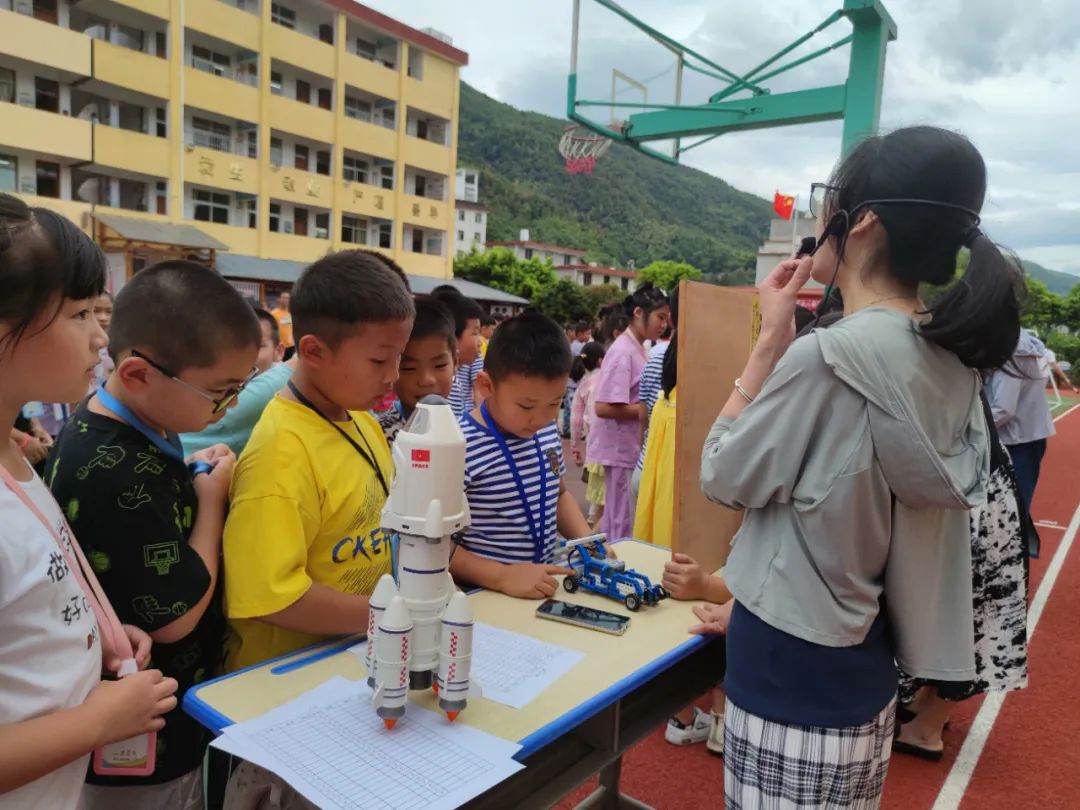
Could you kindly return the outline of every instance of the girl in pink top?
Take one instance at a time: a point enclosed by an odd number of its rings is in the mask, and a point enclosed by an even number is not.
[[[613,343],[606,354],[595,389],[595,418],[591,425],[588,446],[588,458],[604,465],[606,500],[602,530],[611,541],[631,537],[630,480],[640,451],[645,409],[639,398],[640,379],[646,360],[645,341],[658,339],[667,329],[670,318],[669,302],[665,293],[646,282],[624,301],[623,307],[630,320],[630,325]]]

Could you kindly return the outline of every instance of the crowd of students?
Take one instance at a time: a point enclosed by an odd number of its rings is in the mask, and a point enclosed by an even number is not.
[[[369,596],[393,557],[379,518],[393,477],[390,447],[420,400],[432,394],[448,399],[466,437],[465,489],[472,518],[450,563],[454,580],[533,600],[552,596],[567,569],[557,562],[556,540],[602,532],[672,546],[679,344],[677,296],[645,284],[590,324],[562,327],[535,311],[497,322],[451,285],[414,297],[400,268],[382,254],[357,249],[330,254],[309,266],[274,312],[253,309],[225,279],[190,261],[165,261],[137,273],[113,299],[104,297],[105,260],[90,238],[61,216],[0,193],[0,417],[17,426],[0,459],[0,807],[202,808],[206,782],[212,807],[308,806],[276,776],[245,762],[233,771],[205,755],[209,734],[177,706],[190,686],[368,626]],[[1026,684],[1025,593],[1029,495],[1019,460],[1041,455],[1046,430],[1016,434],[1028,455],[1007,454],[995,430],[1007,408],[990,408],[979,373],[1014,375],[989,387],[1014,393],[1025,376],[1014,269],[976,225],[986,187],[983,160],[966,139],[923,126],[865,140],[840,166],[819,200],[819,246],[812,258],[783,262],[761,286],[762,334],[702,450],[701,485],[709,499],[746,512],[722,578],[679,552],[666,564],[662,584],[675,599],[702,600],[694,633],[727,633],[728,665],[710,713],[690,706],[667,724],[672,743],[703,742],[724,755],[727,806],[877,806],[893,742],[898,690],[903,707],[897,750],[938,758],[950,701]],[[158,764],[150,777],[100,775],[86,763],[100,745],[156,731]],[[796,293],[811,275],[835,291],[796,340]],[[948,281],[961,246],[972,252],[965,279],[928,311],[918,297],[919,284]],[[79,403],[56,436],[24,415],[30,403]],[[567,487],[560,425],[568,435],[573,461],[587,477],[588,519]],[[173,314],[199,301],[197,328],[177,330]],[[143,671],[115,680],[123,658],[135,658]],[[47,458],[42,477],[29,465]]]

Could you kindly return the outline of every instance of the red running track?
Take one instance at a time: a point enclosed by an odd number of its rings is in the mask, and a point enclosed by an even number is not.
[[[939,799],[983,700],[979,697],[958,706],[945,737],[945,756],[941,763],[930,763],[900,755],[893,755],[882,806],[887,810],[997,810],[1080,808],[1080,694],[1070,690],[1070,684],[1080,684],[1080,541],[1067,555],[1030,642],[1030,687],[1007,695],[966,786],[950,783],[950,792]],[[722,802],[723,762],[700,745],[680,749],[666,743],[660,727],[625,755],[621,784],[625,793],[660,810],[715,810]],[[1074,471],[1080,458],[1080,409],[1064,414],[1057,423],[1058,435],[1050,441],[1033,509],[1042,540],[1041,559],[1032,561],[1029,602],[1035,595],[1080,503],[1080,474]],[[556,806],[561,810],[569,810],[595,788],[595,779]],[[707,709],[705,697],[698,704]]]

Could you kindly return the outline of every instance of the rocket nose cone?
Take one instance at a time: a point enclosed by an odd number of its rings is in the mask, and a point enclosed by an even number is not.
[[[384,718],[383,721],[385,726],[388,731],[393,729],[397,722],[397,718]]]

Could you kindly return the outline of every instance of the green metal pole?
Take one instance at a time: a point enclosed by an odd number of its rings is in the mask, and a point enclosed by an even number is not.
[[[845,0],[843,13],[852,21],[853,30],[845,106],[841,154],[846,155],[864,138],[877,132],[880,119],[880,109],[884,78],[886,45],[897,37],[897,26],[879,0]]]

